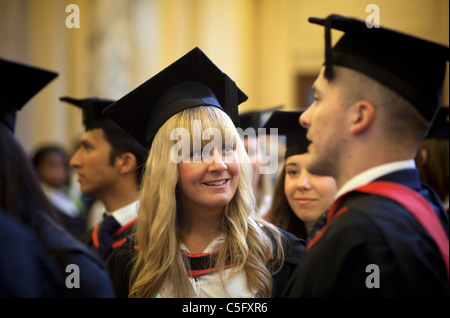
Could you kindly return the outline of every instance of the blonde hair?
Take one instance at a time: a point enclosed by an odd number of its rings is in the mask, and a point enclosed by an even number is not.
[[[270,297],[272,292],[272,275],[281,267],[284,256],[279,232],[268,223],[258,217],[251,182],[252,168],[241,140],[230,118],[219,108],[207,106],[201,106],[185,110],[171,117],[159,130],[154,139],[146,165],[141,192],[141,200],[137,223],[136,238],[140,251],[134,261],[130,283],[130,297],[155,297],[165,284],[172,284],[174,297],[191,297],[191,286],[187,276],[187,267],[180,251],[180,239],[177,215],[182,208],[176,199],[178,176],[177,164],[170,160],[170,150],[177,141],[169,139],[171,132],[176,128],[184,128],[193,133],[193,120],[201,120],[202,130],[213,127],[222,131],[222,137],[230,128],[235,135],[234,139],[240,164],[240,175],[236,192],[232,199],[226,206],[223,214],[222,231],[226,238],[215,265],[219,270],[222,285],[241,270],[245,270],[248,287],[262,297]],[[226,262],[233,265],[233,269],[227,277],[222,277]]]

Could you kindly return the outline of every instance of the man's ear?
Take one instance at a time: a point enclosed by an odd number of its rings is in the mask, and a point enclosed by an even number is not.
[[[133,153],[127,152],[122,154],[117,158],[119,162],[120,166],[120,172],[123,174],[128,173],[135,170],[137,162],[136,163],[136,158]]]
[[[376,112],[375,114],[375,109],[374,105],[370,102],[366,100],[361,100],[351,105],[351,125],[350,130],[351,134],[356,135],[361,134],[365,132],[373,125],[375,118]]]

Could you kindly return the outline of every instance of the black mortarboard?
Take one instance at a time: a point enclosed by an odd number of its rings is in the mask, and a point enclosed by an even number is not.
[[[441,107],[438,112],[434,119],[431,127],[426,137],[427,138],[438,138],[449,139],[449,107],[447,106],[445,107]]]
[[[259,111],[251,111],[253,112],[248,112],[240,114],[239,117],[239,127],[243,129],[244,130],[248,128],[252,128],[256,130],[257,131],[261,126],[261,115]]]
[[[398,93],[410,102],[422,115],[426,120],[431,121],[440,105],[441,94],[446,67],[446,63],[449,59],[449,48],[445,46],[386,28],[368,28],[364,21],[337,15],[331,15],[324,19],[316,18],[309,18],[309,22],[325,26],[325,77],[331,81],[333,77],[333,65],[344,66],[362,73],[374,79]],[[335,45],[331,48],[331,28],[346,32]]]
[[[15,127],[16,112],[20,110],[31,98],[59,74],[34,67],[0,59],[0,94],[1,98],[0,107],[0,122],[4,124],[13,132]]]
[[[83,119],[83,123],[86,130],[97,128],[114,127],[118,127],[113,122],[103,115],[103,110],[108,106],[115,102],[113,101],[115,100],[103,99],[95,97],[82,99],[77,99],[69,97],[60,97],[60,101],[65,101],[82,109]]]
[[[262,127],[265,120],[264,116],[269,115],[269,113],[281,108],[283,107],[281,106],[277,106],[268,109],[255,111],[250,111],[243,113],[242,112],[239,116],[239,128],[240,128],[245,131],[247,128],[251,128],[255,130],[256,133],[258,133],[258,129]]]
[[[238,105],[247,100],[247,96],[237,87],[233,80],[224,73],[198,48],[195,48],[185,55],[120,99],[104,110],[104,114],[110,118],[129,134],[149,150],[154,137],[161,126],[171,117],[177,113],[188,108],[202,105],[218,107],[225,111],[237,126],[239,125]]]
[[[299,122],[299,118],[303,111],[274,111],[264,126],[264,128],[268,129],[273,128],[278,128],[278,135],[286,135],[286,148],[285,159],[290,156],[300,154],[307,153],[307,148],[310,143],[306,137],[307,130],[301,126]]]

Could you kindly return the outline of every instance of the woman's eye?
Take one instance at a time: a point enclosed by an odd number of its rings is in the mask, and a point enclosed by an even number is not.
[[[223,149],[223,153],[226,154],[230,154],[235,150],[231,147],[227,147]]]
[[[194,152],[191,154],[191,157],[200,157],[202,156],[202,152],[203,151],[199,150]]]
[[[298,174],[298,171],[294,170],[289,170],[291,171],[287,171],[286,174],[292,176],[294,176]]]

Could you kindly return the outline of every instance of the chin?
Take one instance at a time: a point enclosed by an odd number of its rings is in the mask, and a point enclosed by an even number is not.
[[[219,208],[223,208],[227,205],[228,205],[231,200],[222,200],[215,202],[211,202],[208,204],[212,207]]]
[[[223,208],[231,202],[231,199],[225,199],[221,200],[213,200],[206,202],[205,201],[205,206],[209,208],[213,208],[215,209],[219,208]]]
[[[97,197],[94,191],[84,190],[86,189],[80,188],[80,190],[83,196],[85,196],[91,199],[97,199]]]

